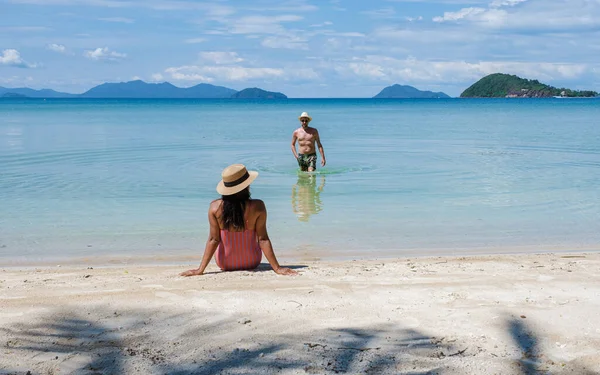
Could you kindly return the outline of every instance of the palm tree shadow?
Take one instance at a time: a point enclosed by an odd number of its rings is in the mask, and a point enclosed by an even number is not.
[[[63,361],[65,357],[71,356],[76,353],[92,358],[80,367],[84,370],[94,372],[109,368],[116,373],[124,373],[121,340],[117,337],[112,329],[75,316],[71,316],[64,319],[57,319],[45,324],[30,325],[24,324],[16,325],[10,328],[4,328],[0,330],[6,337],[14,337],[9,342],[16,352],[33,353],[37,360],[49,361]]]
[[[532,330],[528,329],[526,325],[522,320],[512,317],[507,321],[507,328],[514,342],[522,352],[522,356],[519,362],[522,366],[523,374],[527,375],[536,374],[538,373],[538,365],[535,360],[540,357],[540,352],[538,343],[538,339]]]
[[[588,375],[597,374],[582,364],[575,361],[567,366],[562,365],[563,369],[558,369],[549,372],[550,365],[543,363],[543,358],[549,357],[542,351],[540,343],[541,339],[539,335],[525,322],[524,317],[518,318],[513,316],[506,319],[506,323],[507,329],[514,343],[521,350],[521,357],[518,361],[523,375],[531,375],[545,373],[559,374],[566,373],[575,373],[579,375]],[[549,364],[553,364],[552,360]]]
[[[121,317],[117,312],[102,308],[86,318],[69,311],[58,312],[44,318],[44,324],[22,324],[0,329],[1,334],[7,338],[14,358],[11,363],[20,363],[21,368],[10,373],[24,373],[30,369],[32,374],[56,372],[65,373],[110,374],[128,373],[213,374],[222,372],[243,373],[259,373],[285,371],[319,374],[348,373],[383,374],[391,373],[430,374],[439,373],[436,354],[441,350],[452,351],[452,346],[435,344],[430,337],[419,331],[398,329],[393,326],[378,326],[367,328],[344,328],[333,330],[318,330],[306,335],[263,335],[250,330],[234,318],[225,318],[215,321],[210,313],[201,309],[197,312],[173,315],[163,314],[147,310],[129,311]],[[411,372],[400,371],[407,356],[412,359],[409,368],[413,369],[415,358],[420,362],[418,369]],[[232,338],[223,345],[222,335],[236,331]],[[245,342],[230,341],[241,336]]]
[[[275,368],[279,370],[296,368],[301,367],[301,363],[294,361],[283,361],[279,362],[266,360],[262,360],[266,355],[270,356],[278,352],[283,348],[279,345],[267,345],[259,349],[249,350],[236,350],[225,355],[218,355],[203,362],[202,360],[196,360],[188,364],[171,365],[161,366],[161,370],[165,373],[176,375],[192,374],[207,375],[220,373],[224,371],[252,369],[252,373],[263,373],[271,369]]]

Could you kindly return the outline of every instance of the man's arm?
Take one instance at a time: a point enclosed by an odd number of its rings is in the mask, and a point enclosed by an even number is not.
[[[275,273],[282,275],[296,275],[297,272],[288,268],[280,266],[274,253],[270,239],[268,235],[266,226],[267,218],[267,211],[264,202],[257,200],[256,203],[260,206],[256,207],[260,210],[260,213],[256,223],[256,231],[260,247]]]
[[[296,148],[296,143],[298,138],[297,137],[296,131],[294,131],[291,143],[291,149],[294,156],[297,161],[298,157],[298,156]]]
[[[209,218],[210,229],[209,236],[206,243],[203,258],[199,267],[199,268],[186,271],[181,273],[180,276],[193,276],[202,275],[204,271],[210,262],[214,254],[217,249],[220,242],[220,230],[217,218],[213,210],[212,203],[209,208],[208,218]]]
[[[324,154],[324,150],[322,145],[318,131],[316,131],[316,140],[319,152],[321,156],[321,165],[324,166],[326,165],[326,159]]]

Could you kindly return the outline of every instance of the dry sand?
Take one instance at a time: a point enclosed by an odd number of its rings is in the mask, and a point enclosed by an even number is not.
[[[207,275],[186,279],[176,274],[196,264],[174,266],[86,267],[23,269],[0,269],[0,373],[5,374],[327,374],[339,373],[364,374],[600,374],[600,253],[421,258],[371,261],[307,262],[297,266],[302,275],[295,277],[278,276],[265,265],[253,272],[219,272],[213,262]]]

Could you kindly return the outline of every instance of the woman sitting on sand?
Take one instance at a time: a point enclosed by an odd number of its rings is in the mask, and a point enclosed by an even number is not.
[[[264,201],[250,198],[249,185],[258,177],[258,172],[248,171],[243,164],[234,164],[224,169],[222,173],[222,179],[217,186],[217,192],[222,195],[221,199],[214,200],[210,205],[208,214],[210,226],[210,231],[202,261],[199,268],[182,272],[180,276],[191,276],[202,275],[216,251],[216,263],[223,271],[244,270],[250,270],[255,268],[260,264],[263,253],[276,273],[282,275],[297,275],[296,271],[280,266],[274,253],[266,228],[267,212]]]

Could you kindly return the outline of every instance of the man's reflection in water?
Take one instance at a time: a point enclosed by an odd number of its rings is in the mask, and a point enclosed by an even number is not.
[[[300,173],[296,184],[292,188],[292,205],[293,211],[300,221],[308,222],[310,216],[316,214],[321,211],[323,205],[320,196],[325,184],[325,175],[321,175],[310,173]],[[317,188],[317,180],[319,180],[319,185]]]

